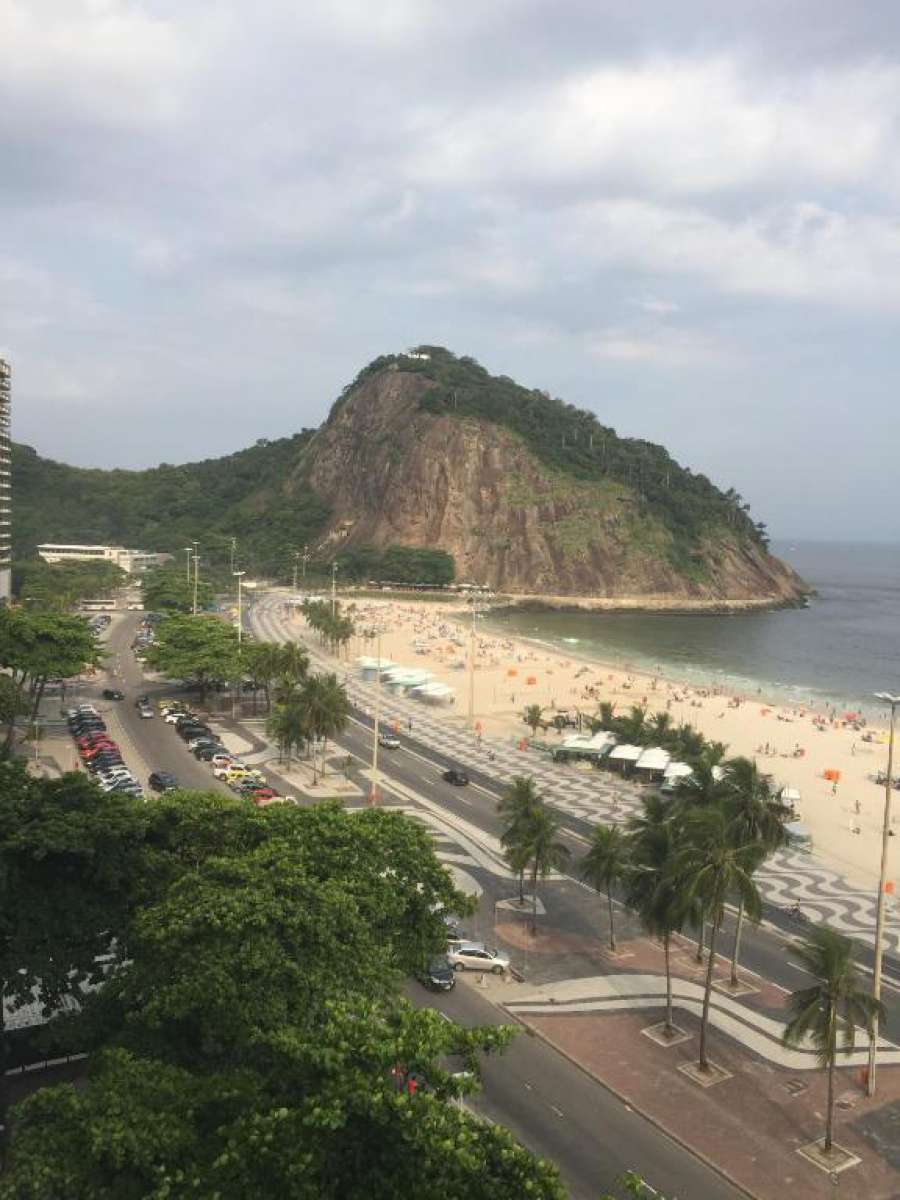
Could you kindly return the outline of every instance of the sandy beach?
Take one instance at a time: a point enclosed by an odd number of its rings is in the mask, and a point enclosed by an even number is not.
[[[516,741],[531,734],[521,717],[526,705],[541,704],[549,721],[557,708],[593,714],[602,701],[613,703],[617,713],[626,713],[632,704],[645,704],[650,714],[668,710],[675,724],[691,724],[709,739],[726,743],[729,754],[751,757],[779,785],[800,790],[800,817],[813,833],[816,857],[868,885],[878,881],[885,788],[874,783],[874,775],[887,767],[887,733],[884,725],[856,727],[838,710],[768,703],[761,694],[735,695],[711,687],[685,686],[684,682],[572,656],[538,644],[492,633],[477,622],[475,643],[474,702],[475,719],[484,736]],[[466,606],[402,600],[351,600],[345,596],[344,604],[355,604],[354,618],[359,629],[382,627],[381,656],[403,666],[428,670],[435,680],[456,689],[453,704],[435,710],[461,728],[468,722],[470,617]],[[375,656],[375,641],[356,636],[346,649],[350,665],[361,655]],[[889,879],[897,877],[898,853],[892,840]],[[552,728],[543,737],[550,742],[558,739]],[[824,774],[840,772],[837,783]]]

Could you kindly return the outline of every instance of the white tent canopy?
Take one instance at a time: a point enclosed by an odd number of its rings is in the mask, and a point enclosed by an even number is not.
[[[671,759],[671,754],[660,747],[651,747],[644,750],[635,763],[635,769],[656,772],[664,772]]]
[[[801,799],[801,794],[798,789],[790,787],[785,787],[781,790],[780,797],[783,803],[790,805],[796,805],[800,803]]]
[[[689,777],[693,774],[692,769],[688,764],[676,761],[670,761],[666,767],[664,773],[665,780],[670,781]]]
[[[593,735],[586,735],[582,734],[570,736],[564,739],[562,745],[563,749],[593,752],[601,752],[611,745],[617,743],[614,735],[606,731],[601,731]]]
[[[626,744],[615,747],[608,756],[608,760],[625,763],[630,762],[636,762],[644,752],[644,747]]]

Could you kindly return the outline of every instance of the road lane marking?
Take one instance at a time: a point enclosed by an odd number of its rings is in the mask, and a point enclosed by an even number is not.
[[[560,1118],[564,1117],[564,1112],[556,1106],[551,1104],[550,1107],[553,1112]]]

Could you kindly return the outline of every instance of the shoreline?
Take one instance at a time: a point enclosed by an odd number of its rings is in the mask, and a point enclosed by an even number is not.
[[[878,877],[884,792],[872,779],[887,763],[884,717],[854,724],[840,708],[808,694],[787,698],[760,684],[736,688],[701,671],[692,679],[680,679],[662,664],[656,671],[631,663],[616,663],[592,657],[573,645],[564,647],[495,628],[481,619],[476,623],[474,684],[476,731],[511,743],[530,736],[521,716],[526,705],[539,704],[548,722],[555,710],[578,710],[591,716],[602,702],[612,703],[619,715],[635,704],[646,704],[649,716],[666,710],[675,724],[692,724],[709,740],[726,743],[729,755],[755,759],[776,785],[800,790],[799,817],[812,831],[816,859],[870,886]],[[427,671],[433,680],[453,688],[453,703],[429,710],[459,729],[467,726],[471,608],[463,601],[452,606],[385,597],[355,601],[357,628],[382,626],[382,657],[402,666]],[[357,637],[347,650],[350,670],[358,657],[375,655],[373,639]],[[891,839],[891,879],[898,877],[896,839]],[[551,727],[546,740],[558,737]]]

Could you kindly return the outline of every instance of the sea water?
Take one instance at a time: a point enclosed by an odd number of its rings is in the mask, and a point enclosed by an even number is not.
[[[535,613],[510,611],[489,616],[488,621],[496,630],[533,639],[584,657],[644,671],[661,670],[664,676],[717,685],[732,693],[759,694],[784,702],[863,709],[871,716],[880,710],[871,693],[884,690],[900,694],[900,545],[773,541],[772,552],[789,562],[816,591],[808,607],[730,615],[625,613]]]

